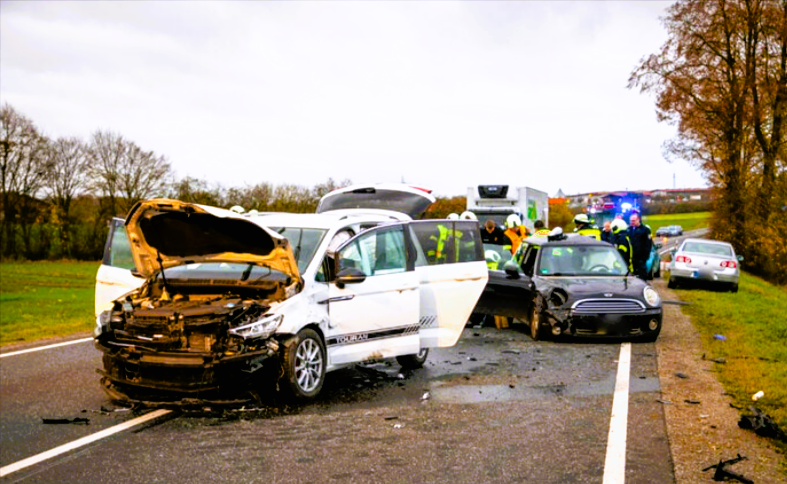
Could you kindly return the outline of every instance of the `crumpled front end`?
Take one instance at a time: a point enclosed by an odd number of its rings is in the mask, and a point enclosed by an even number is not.
[[[638,299],[601,294],[597,297],[570,298],[566,292],[559,289],[554,289],[542,296],[543,314],[551,325],[553,335],[567,334],[577,336],[590,336],[645,337],[658,335],[662,321],[662,310],[661,306],[653,307]]]
[[[130,401],[169,400],[183,398],[214,399],[244,390],[259,377],[264,367],[278,368],[280,341],[272,336],[282,321],[282,316],[268,314],[272,304],[255,299],[246,299],[231,295],[205,295],[157,300],[142,298],[116,302],[113,310],[102,313],[97,323],[95,345],[103,354],[102,382],[113,399]]]

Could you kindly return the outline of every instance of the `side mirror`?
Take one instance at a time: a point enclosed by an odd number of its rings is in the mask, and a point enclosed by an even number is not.
[[[745,258],[741,255],[739,255],[736,257],[738,261],[743,261],[744,259]]]
[[[363,272],[358,269],[354,268],[346,268],[338,272],[335,282],[337,287],[341,289],[345,288],[345,284],[355,284],[360,283],[365,281],[366,276]]]
[[[505,263],[503,268],[508,277],[514,279],[519,279],[520,277],[519,270],[517,264],[512,260],[510,260]]]

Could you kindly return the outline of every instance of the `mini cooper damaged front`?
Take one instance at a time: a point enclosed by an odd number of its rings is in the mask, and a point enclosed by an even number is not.
[[[113,400],[132,402],[246,401],[262,375],[279,376],[285,347],[292,342],[292,335],[275,333],[285,317],[279,309],[303,287],[289,241],[268,229],[229,211],[169,200],[159,199],[136,204],[125,221],[136,274],[147,279],[143,285],[115,300],[111,309],[98,315],[94,333],[96,346],[103,354],[102,385]]]

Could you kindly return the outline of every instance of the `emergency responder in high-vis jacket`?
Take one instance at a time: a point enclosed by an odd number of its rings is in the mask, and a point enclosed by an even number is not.
[[[632,260],[631,256],[632,252],[631,243],[629,239],[627,230],[628,228],[627,224],[621,219],[615,219],[611,224],[612,234],[613,232],[612,243],[617,249],[626,263],[630,271],[633,272]]]
[[[504,234],[508,236],[511,241],[511,245],[509,249],[513,255],[517,250],[523,239],[530,235],[529,234],[527,227],[523,226],[519,217],[515,214],[510,214],[506,220],[506,229]]]
[[[601,231],[596,227],[594,227],[589,217],[585,214],[579,214],[574,217],[574,222],[576,226],[575,231],[581,235],[592,237],[597,240],[601,240]]]
[[[541,220],[536,220],[534,223],[534,235],[537,236],[548,236],[550,232],[550,231],[547,227],[546,229],[544,222]]]
[[[456,262],[448,259],[449,248],[453,254],[460,247],[461,241],[463,235],[461,231],[452,228],[453,223],[438,223],[437,226],[438,233],[430,236],[431,243],[426,255],[431,260],[436,264],[442,264],[448,262]],[[454,247],[449,246],[453,243]],[[452,217],[448,220],[454,220]]]

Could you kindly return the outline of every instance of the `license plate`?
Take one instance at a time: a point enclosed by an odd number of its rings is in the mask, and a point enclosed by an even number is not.
[[[699,276],[699,271],[693,271],[692,276],[694,278],[698,278]]]

